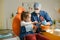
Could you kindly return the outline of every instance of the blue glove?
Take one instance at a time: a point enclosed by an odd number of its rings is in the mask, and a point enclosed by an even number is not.
[[[42,21],[43,26],[44,25],[48,24],[47,23],[46,20]]]

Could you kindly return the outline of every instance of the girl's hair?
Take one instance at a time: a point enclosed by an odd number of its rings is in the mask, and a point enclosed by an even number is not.
[[[28,17],[30,13],[28,12],[22,12],[21,16],[21,20],[25,20],[23,19]]]

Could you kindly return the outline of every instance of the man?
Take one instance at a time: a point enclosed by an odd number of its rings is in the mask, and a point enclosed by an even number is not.
[[[39,3],[35,3],[34,6],[34,12],[31,13],[31,18],[32,22],[38,22],[35,24],[38,28],[36,32],[40,32],[41,31],[41,27],[40,29],[41,24],[48,25],[52,25],[52,21],[50,17],[47,12],[46,12],[42,10],[41,9],[41,4]],[[44,18],[44,21],[42,23],[42,19]],[[41,18],[41,16],[42,16],[42,17]]]

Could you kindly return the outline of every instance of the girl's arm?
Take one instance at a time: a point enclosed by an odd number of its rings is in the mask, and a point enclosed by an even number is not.
[[[21,24],[21,26],[25,26],[31,24],[35,24],[39,22],[36,21],[33,22],[29,21],[31,22],[26,22],[22,21]]]
[[[30,22],[26,22],[22,21],[21,23],[21,27],[22,26],[30,25],[32,23]]]

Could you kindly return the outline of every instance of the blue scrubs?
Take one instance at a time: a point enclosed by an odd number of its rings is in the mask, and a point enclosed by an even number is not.
[[[50,17],[47,12],[41,10],[39,14],[39,18],[35,12],[32,12],[31,14],[31,18],[32,22],[37,21],[37,22],[41,22],[40,17],[41,15],[48,23],[49,21],[52,26],[52,21]],[[38,27],[37,32],[41,31],[40,24],[34,24]]]

